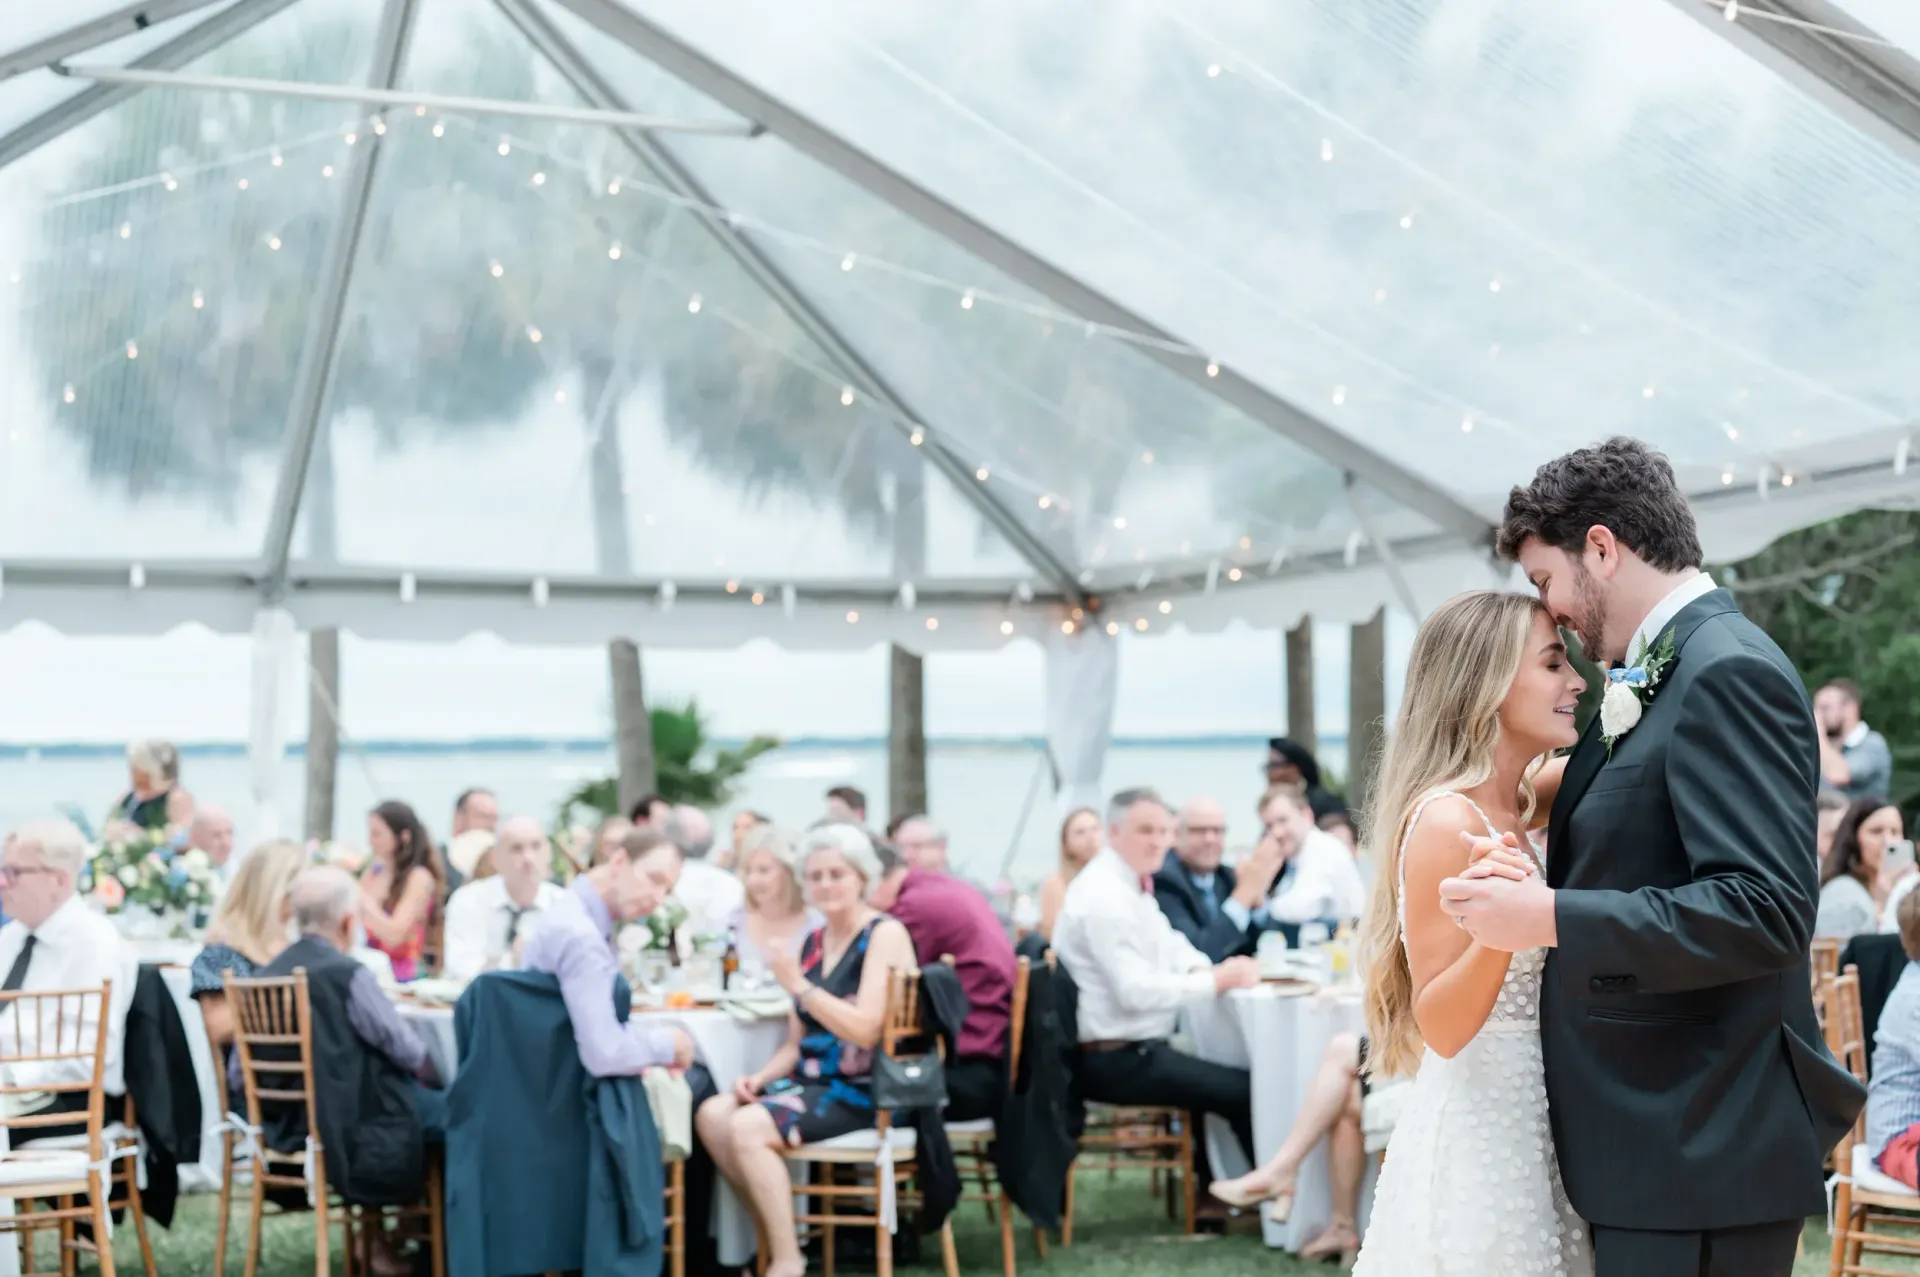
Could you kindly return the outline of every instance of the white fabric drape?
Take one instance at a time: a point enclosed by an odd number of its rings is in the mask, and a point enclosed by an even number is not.
[[[252,630],[252,678],[249,741],[250,785],[254,808],[249,837],[254,841],[280,836],[281,826],[279,805],[281,774],[287,736],[288,694],[296,638],[294,617],[284,608],[264,608],[256,613]]]
[[[1073,635],[1054,632],[1046,642],[1046,737],[1061,778],[1055,795],[1061,813],[1082,806],[1102,808],[1102,776],[1113,727],[1117,694],[1119,646],[1117,640],[1096,626],[1088,626]]]

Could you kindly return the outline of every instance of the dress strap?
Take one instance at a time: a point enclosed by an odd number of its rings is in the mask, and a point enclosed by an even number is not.
[[[1500,834],[1482,808],[1468,796],[1457,791],[1442,789],[1430,791],[1421,797],[1409,817],[1400,842],[1397,867],[1398,917],[1403,944],[1406,927],[1405,901],[1406,897],[1405,866],[1406,851],[1414,830],[1427,807],[1436,800],[1448,797],[1462,799],[1478,815],[1489,834],[1496,842],[1500,840]]]

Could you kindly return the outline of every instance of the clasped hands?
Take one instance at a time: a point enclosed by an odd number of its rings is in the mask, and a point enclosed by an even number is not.
[[[1477,941],[1487,948],[1511,952],[1557,943],[1553,892],[1540,877],[1537,863],[1510,832],[1497,839],[1462,832],[1462,838],[1469,848],[1469,865],[1460,875],[1446,879],[1440,884],[1441,908]]]

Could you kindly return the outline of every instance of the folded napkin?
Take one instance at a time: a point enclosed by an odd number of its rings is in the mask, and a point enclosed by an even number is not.
[[[659,1135],[663,1162],[682,1162],[690,1155],[693,1141],[692,1130],[693,1107],[691,1090],[684,1077],[663,1068],[656,1067],[645,1070],[642,1081]]]

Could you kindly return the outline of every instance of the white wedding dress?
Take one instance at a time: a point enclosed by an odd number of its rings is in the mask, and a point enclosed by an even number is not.
[[[1427,1049],[1390,1140],[1354,1277],[1588,1277],[1593,1271],[1589,1233],[1565,1198],[1552,1141],[1538,1028],[1539,987],[1545,949],[1514,953],[1494,1007],[1477,1035],[1451,1060]],[[1469,803],[1498,838],[1483,811],[1462,795],[1436,792],[1422,799],[1408,823],[1407,839],[1429,803],[1449,795]],[[1401,929],[1404,947],[1405,920],[1403,867]]]

